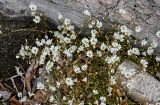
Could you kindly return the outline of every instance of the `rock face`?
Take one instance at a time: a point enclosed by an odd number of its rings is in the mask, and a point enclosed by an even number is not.
[[[159,38],[157,38],[155,34],[160,28],[160,1],[158,0],[106,0],[32,0],[0,0],[0,18],[1,20],[6,19],[13,19],[24,20],[28,17],[30,17],[30,11],[28,7],[31,2],[37,5],[39,10],[43,12],[54,24],[58,24],[58,20],[57,19],[59,11],[65,18],[68,18],[72,20],[74,24],[78,27],[81,27],[81,24],[85,24],[87,19],[87,18],[82,12],[87,9],[91,12],[93,16],[97,17],[103,21],[105,30],[106,29],[108,29],[109,24],[113,22],[117,22],[121,24],[124,24],[128,26],[133,29],[135,29],[132,27],[139,26],[139,25],[144,28],[142,30],[139,34],[135,33],[133,37],[142,40],[142,39],[146,39],[150,42],[154,40],[160,43]],[[155,52],[155,53],[159,54],[160,52],[160,46],[158,46]],[[127,11],[126,12],[120,15],[119,13],[119,9]],[[106,20],[101,17],[106,17],[110,20],[106,22]]]
[[[160,103],[160,81],[156,80],[156,79],[146,72],[140,71],[140,68],[134,63],[130,61],[126,61],[122,63],[119,67],[119,74],[117,71],[117,79],[120,80],[120,83],[123,88],[129,96],[130,96],[134,99],[141,103],[150,103],[151,105],[156,103],[156,105],[159,105]],[[127,78],[123,75],[121,75],[120,70],[121,72],[124,67],[126,71],[133,70],[135,70],[135,74],[129,78]]]

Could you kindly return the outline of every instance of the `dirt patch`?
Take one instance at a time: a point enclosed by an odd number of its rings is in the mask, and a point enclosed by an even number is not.
[[[17,74],[16,73],[14,66],[20,65],[19,64],[19,63],[24,67],[22,68],[27,69],[28,65],[24,60],[21,60],[17,61],[16,56],[16,55],[19,51],[21,47],[21,45],[24,45],[27,39],[29,44],[33,44],[34,41],[37,36],[42,35],[42,33],[38,31],[33,30],[38,28],[31,22],[29,21],[0,21],[1,29],[4,34],[1,34],[0,37],[0,79],[1,83],[2,81],[6,83],[12,87],[13,87],[10,81],[6,81],[6,79],[7,79]],[[19,88],[21,87],[20,79],[19,78],[15,78],[18,80],[15,80]]]

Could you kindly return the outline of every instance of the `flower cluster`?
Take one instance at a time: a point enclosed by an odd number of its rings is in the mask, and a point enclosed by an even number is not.
[[[137,47],[133,46],[128,38],[133,34],[133,30],[124,25],[120,26],[120,28],[117,24],[118,30],[112,29],[113,31],[107,33],[103,33],[102,29],[103,25],[101,21],[97,19],[90,20],[88,26],[90,30],[90,35],[83,35],[79,32],[75,31],[75,28],[72,24],[70,19],[64,18],[59,12],[58,17],[61,24],[57,26],[57,30],[51,30],[45,35],[41,38],[36,38],[34,46],[22,45],[20,50],[16,57],[16,58],[31,59],[36,59],[39,65],[44,68],[43,70],[47,72],[44,78],[45,82],[38,81],[36,87],[39,90],[47,90],[49,95],[48,96],[48,102],[52,104],[57,104],[60,102],[71,105],[81,105],[90,104],[105,105],[110,103],[119,104],[127,100],[123,100],[121,96],[115,95],[120,93],[120,89],[118,89],[115,73],[120,63],[121,63],[127,58],[136,61],[142,66],[143,70],[147,70],[147,67],[149,67],[149,61],[146,57],[152,55],[154,50],[158,45],[154,40],[146,51],[142,50]],[[131,69],[127,70],[126,67],[119,67],[121,75],[127,78],[130,78],[135,75],[136,71],[135,69]],[[31,3],[30,8],[34,15],[34,13],[37,9],[36,5],[32,4]],[[84,15],[91,17],[91,13],[87,10],[84,10]],[[139,33],[142,29],[141,26],[137,26],[135,31]],[[145,38],[141,43],[142,47],[147,44],[147,40]],[[128,82],[127,86],[130,90],[133,88],[132,84]],[[157,57],[153,59],[157,62],[160,62],[160,57],[156,56]],[[38,23],[40,22],[40,18],[32,21]],[[125,11],[121,10],[119,12],[124,14]],[[44,71],[39,71],[39,75]],[[59,94],[62,94],[57,96],[56,92]],[[115,103],[112,101],[117,100]],[[19,69],[16,71],[19,72]],[[60,93],[57,92],[60,91]]]
[[[31,11],[31,15],[34,16],[33,22],[34,21],[36,23],[40,23],[40,19],[41,20],[39,16],[36,14],[37,7],[38,6],[32,3],[29,5],[29,7]]]

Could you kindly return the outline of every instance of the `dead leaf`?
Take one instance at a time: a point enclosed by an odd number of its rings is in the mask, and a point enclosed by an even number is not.
[[[25,75],[25,86],[30,93],[32,90],[31,86],[32,87],[31,85],[34,74],[36,71],[38,67],[38,61],[34,60],[33,60],[32,64],[30,66],[27,71]]]
[[[17,100],[15,96],[14,96],[12,97],[11,97],[9,101],[10,103],[10,105],[22,105],[22,103]]]
[[[66,85],[63,85],[63,91],[66,95],[68,93],[69,89],[70,88]]]
[[[124,96],[126,94],[124,92],[118,89],[117,88],[116,92],[119,97]]]
[[[38,90],[34,96],[34,100],[38,101],[42,101],[41,102],[45,99],[46,95],[46,91],[42,90]]]

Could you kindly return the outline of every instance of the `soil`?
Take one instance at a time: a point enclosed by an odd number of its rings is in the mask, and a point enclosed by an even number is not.
[[[13,87],[11,81],[7,79],[15,75],[16,75],[16,71],[14,66],[18,66],[20,63],[25,70],[26,70],[28,66],[28,63],[23,60],[18,60],[16,59],[16,55],[19,51],[21,47],[21,45],[24,45],[26,41],[25,40],[27,39],[29,44],[33,44],[35,38],[41,34],[43,34],[38,31],[33,31],[34,28],[36,28],[34,24],[30,21],[12,21],[6,20],[8,21],[0,21],[0,26],[1,24],[0,30],[5,34],[1,34],[0,37],[0,82],[2,82],[10,86],[11,87]],[[20,82],[21,82],[20,78],[18,77],[19,78],[14,78],[16,79],[15,81],[18,88],[21,88],[22,86]]]

